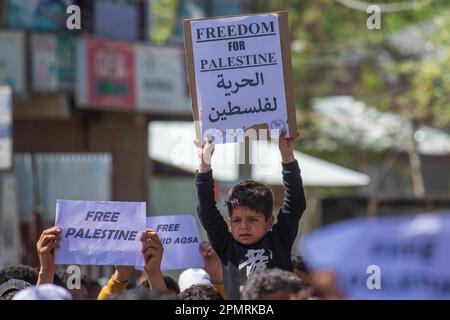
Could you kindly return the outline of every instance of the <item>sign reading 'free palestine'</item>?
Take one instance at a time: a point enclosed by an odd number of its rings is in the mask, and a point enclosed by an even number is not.
[[[118,265],[143,266],[142,245],[140,238],[146,227],[146,204],[137,202],[89,201],[57,200],[55,225],[62,229],[60,247],[55,253],[55,264],[105,265]]]
[[[281,130],[288,130],[288,136],[296,136],[295,104],[294,104],[287,17],[287,12],[272,13],[209,19],[185,20],[185,44],[194,119],[197,120],[197,138],[212,136],[216,143],[236,142],[241,140],[246,129],[253,127],[264,127],[277,133]]]

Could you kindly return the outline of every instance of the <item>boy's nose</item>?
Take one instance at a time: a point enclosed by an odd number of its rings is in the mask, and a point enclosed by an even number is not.
[[[249,225],[246,223],[242,223],[240,227],[240,229],[245,230],[249,229]]]

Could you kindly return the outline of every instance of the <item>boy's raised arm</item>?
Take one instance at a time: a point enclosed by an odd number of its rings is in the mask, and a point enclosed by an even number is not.
[[[285,138],[286,132],[279,136],[279,147],[282,160],[284,193],[284,200],[277,219],[278,223],[274,226],[273,231],[279,234],[287,246],[292,246],[298,231],[298,223],[306,207],[306,203],[299,165],[294,156],[294,147],[296,138]]]
[[[214,250],[221,256],[227,242],[226,240],[229,236],[228,227],[221,214],[216,206],[214,190],[214,181],[212,176],[211,161],[214,150],[214,146],[208,138],[206,142],[203,146],[199,140],[194,141],[197,148],[197,152],[199,165],[195,183],[197,188],[197,209],[200,220],[207,233]]]

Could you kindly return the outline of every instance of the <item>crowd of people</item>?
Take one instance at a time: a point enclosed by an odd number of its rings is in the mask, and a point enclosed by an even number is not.
[[[267,185],[249,180],[242,181],[230,190],[226,201],[229,217],[228,224],[216,207],[211,161],[215,145],[208,140],[203,145],[196,141],[199,165],[195,180],[198,198],[198,216],[207,233],[210,242],[202,242],[199,247],[204,263],[204,269],[187,269],[180,274],[178,282],[162,273],[161,265],[164,249],[158,234],[152,229],[147,229],[140,238],[145,265],[142,274],[135,283],[130,280],[136,269],[132,266],[117,266],[106,285],[101,287],[98,282],[83,279],[78,289],[67,286],[69,280],[66,273],[58,273],[54,258],[54,251],[58,249],[62,230],[56,226],[43,231],[36,245],[41,267],[37,269],[27,266],[15,266],[0,270],[0,299],[97,299],[101,300],[110,299],[136,300],[149,299],[214,300],[307,299],[339,299],[343,297],[336,288],[336,280],[332,272],[324,270],[314,273],[309,272],[307,265],[300,256],[291,257],[292,248],[296,237],[301,216],[306,207],[306,203],[299,165],[293,154],[295,138],[286,138],[286,133],[282,133],[279,140],[279,148],[282,161],[283,184],[285,191],[283,204],[274,223],[273,208],[273,193]]]
[[[41,262],[41,268],[22,265],[7,267],[0,270],[0,300],[140,300],[228,300],[223,283],[221,261],[209,242],[203,241],[199,247],[205,267],[187,269],[182,272],[177,281],[171,277],[163,275],[159,273],[149,276],[149,272],[154,272],[149,260],[146,264],[147,268],[137,277],[132,277],[133,273],[140,272],[129,266],[116,266],[114,272],[105,286],[101,287],[99,279],[89,279],[81,277],[79,287],[71,288],[69,274],[63,268],[53,274],[53,278],[45,269],[50,266],[46,264],[46,251],[42,249],[42,242],[37,245]],[[282,270],[277,268],[264,270],[255,274],[243,287],[240,299],[245,300],[293,300],[316,299],[339,299],[343,298],[336,289],[335,280],[332,273],[327,271],[311,272],[306,265],[301,256],[295,254],[292,258],[293,266],[293,272]],[[163,256],[159,255],[151,263],[157,265]],[[42,234],[50,232],[47,230]],[[135,282],[130,280],[136,278]]]

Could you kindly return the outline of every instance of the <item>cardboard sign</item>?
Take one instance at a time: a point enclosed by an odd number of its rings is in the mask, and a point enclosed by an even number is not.
[[[314,269],[326,268],[336,272],[339,287],[348,298],[365,299],[450,299],[450,257],[449,253],[450,233],[450,211],[440,213],[430,213],[409,217],[387,218],[380,218],[376,220],[360,219],[355,219],[325,227],[316,231],[302,239],[299,249],[305,259],[306,263]]]
[[[202,256],[199,250],[199,245],[201,241],[194,216],[188,215],[173,215],[171,216],[159,216],[147,217],[147,227],[154,229],[157,233],[163,245],[164,249],[163,259],[161,265],[161,270],[169,270],[193,268],[204,268]],[[141,270],[144,268],[136,268]]]
[[[141,251],[142,247],[140,240],[141,235],[145,231],[146,203],[131,202],[85,201],[57,200],[56,209],[56,226],[62,229],[60,249],[55,252],[55,264],[105,265],[144,265],[143,258]]]
[[[297,128],[296,124],[287,16],[287,11],[271,13],[210,19],[201,19],[185,20],[184,28],[186,55],[194,121],[197,125],[197,138],[211,136],[216,143],[236,142],[236,138],[242,138],[244,131],[252,127],[263,127],[268,130],[268,134],[277,136],[281,130],[288,130],[288,136],[295,136]]]

